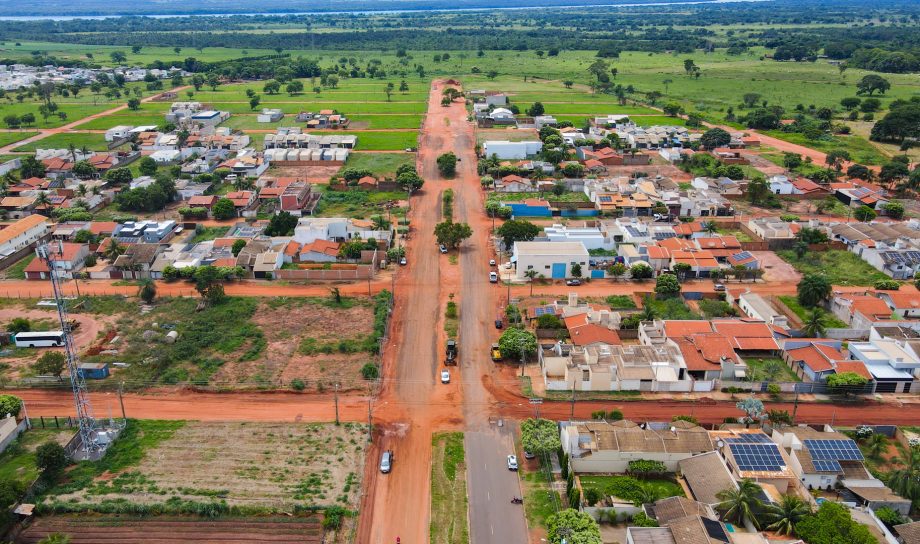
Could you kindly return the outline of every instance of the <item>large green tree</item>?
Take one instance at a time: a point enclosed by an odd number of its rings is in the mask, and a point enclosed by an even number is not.
[[[521,220],[516,219],[506,221],[497,229],[497,233],[502,239],[505,248],[510,250],[516,241],[531,241],[540,233],[541,228],[526,220]]]
[[[454,249],[458,247],[466,239],[472,236],[472,228],[466,223],[455,223],[450,220],[435,225],[434,233],[439,244],[442,244],[449,248]]]
[[[795,526],[807,515],[811,513],[809,505],[796,495],[786,494],[777,503],[768,505],[764,510],[762,517],[765,524],[765,529],[776,532],[781,535],[791,536],[795,534]]]
[[[566,544],[602,544],[599,525],[590,514],[573,509],[566,509],[550,516],[547,521],[547,534],[550,544],[561,544],[565,540]]]
[[[806,308],[812,308],[817,306],[829,297],[831,293],[831,284],[827,277],[823,274],[815,273],[806,273],[797,286],[797,298],[799,303]]]
[[[561,446],[559,429],[557,423],[553,421],[545,419],[536,419],[531,418],[524,420],[521,424],[521,437],[522,445],[525,451],[539,455],[550,453],[555,453]]]
[[[512,360],[520,359],[523,352],[526,357],[536,353],[537,347],[537,340],[533,333],[519,328],[508,328],[501,336],[499,340],[499,345],[502,355]]]
[[[877,539],[872,535],[867,527],[853,520],[847,507],[839,503],[825,500],[819,507],[816,513],[805,516],[794,526],[798,537],[810,544],[878,544]]]

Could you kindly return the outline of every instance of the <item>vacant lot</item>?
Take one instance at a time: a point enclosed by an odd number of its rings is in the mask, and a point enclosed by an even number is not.
[[[395,178],[396,170],[404,164],[415,165],[416,155],[409,153],[351,153],[344,168],[352,168],[360,170],[367,170],[377,177],[382,177]]]
[[[103,134],[93,133],[85,133],[70,132],[66,133],[54,134],[47,137],[21,146],[14,149],[14,151],[34,151],[37,149],[67,149],[71,144],[78,150],[85,147],[91,151],[105,151],[107,147]]]
[[[457,432],[434,433],[432,440],[431,498],[430,542],[434,544],[465,544],[469,542],[468,525],[468,500],[466,492],[466,472],[463,433]]]
[[[674,481],[662,479],[647,479],[639,480],[629,476],[617,475],[604,476],[600,475],[580,476],[581,484],[586,497],[589,489],[595,489],[601,494],[601,501],[607,497],[614,497],[626,502],[631,502],[640,504],[674,496],[685,496],[681,486]]]
[[[849,285],[864,286],[872,285],[879,280],[891,279],[886,275],[877,270],[851,252],[844,250],[829,250],[818,252],[809,252],[801,259],[792,250],[782,250],[776,252],[781,258],[792,265],[799,273],[822,273],[826,275],[833,285]]]
[[[264,424],[131,420],[126,430],[102,460],[96,463],[80,463],[41,500],[52,511],[98,511],[109,514],[117,504],[152,505],[189,501],[197,503],[225,502],[227,506],[274,512],[289,511],[295,505],[354,507],[360,494],[360,482],[366,443],[366,428],[357,424],[300,424],[272,423]]]

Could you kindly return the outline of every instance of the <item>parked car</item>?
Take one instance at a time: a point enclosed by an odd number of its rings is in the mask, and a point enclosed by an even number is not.
[[[571,279],[566,281],[566,285],[569,286],[579,286],[582,284],[581,280],[577,279]]]
[[[394,458],[392,450],[385,450],[382,455],[379,468],[381,472],[385,474],[390,472],[393,464]]]
[[[399,264],[403,266],[407,265],[407,261],[406,257],[401,257],[403,258],[400,258]]]
[[[490,259],[489,261],[489,265],[492,267],[496,266],[496,260],[494,259]]]
[[[490,283],[498,283],[498,277],[497,273],[493,271],[489,273],[489,279]]]
[[[502,358],[502,354],[498,343],[493,343],[491,346],[491,359],[494,361],[500,361]]]
[[[518,464],[516,456],[512,454],[513,455],[508,455],[507,460],[507,466],[509,470],[516,471],[518,470]]]
[[[502,319],[496,319],[495,321],[495,325],[496,329],[502,329],[503,327],[503,323]]]
[[[447,369],[441,371],[440,377],[441,381],[442,384],[446,384],[450,383],[450,374],[449,370],[445,370]]]
[[[439,244],[439,249],[440,253],[444,254],[448,253],[448,251],[447,247],[443,244]]]
[[[525,450],[524,453],[524,457],[527,459],[533,459],[535,458],[535,454],[532,453]]]
[[[717,283],[717,284],[714,285],[714,291],[719,292],[724,292],[726,289],[725,285]]]

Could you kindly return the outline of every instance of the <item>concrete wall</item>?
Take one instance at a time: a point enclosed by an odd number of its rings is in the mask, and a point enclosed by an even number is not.
[[[302,269],[296,270],[291,270],[283,269],[275,271],[277,279],[292,280],[337,280],[341,281],[356,280],[365,280],[373,277],[373,267],[368,265],[359,265],[355,269],[349,270],[306,270]]]

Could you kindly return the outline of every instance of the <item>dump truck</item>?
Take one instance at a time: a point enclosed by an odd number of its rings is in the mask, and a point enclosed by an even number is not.
[[[491,357],[493,361],[500,361],[503,357],[498,343],[493,343],[491,346]]]
[[[456,340],[452,339],[448,339],[446,346],[446,354],[445,365],[457,365],[458,345]]]

